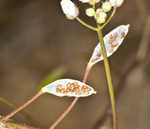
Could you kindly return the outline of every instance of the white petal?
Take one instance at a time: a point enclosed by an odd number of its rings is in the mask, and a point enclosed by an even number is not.
[[[128,32],[129,26],[130,25],[122,25],[118,27],[113,30],[104,37],[104,42],[107,54],[107,57],[111,56],[119,47],[122,43],[124,39]],[[100,46],[100,43],[98,43],[98,44],[94,50],[92,56],[90,60],[90,64],[92,64],[92,65],[102,60],[103,60],[102,50]]]
[[[97,3],[101,1],[99,0],[78,0],[81,1],[83,3]]]
[[[43,92],[45,92],[58,96],[63,97],[61,96],[77,97],[85,97],[89,96],[93,94],[96,94],[96,91],[91,87],[86,84],[76,80],[68,79],[61,79],[56,81],[55,81],[52,83],[48,85],[43,88],[42,89]]]
[[[87,3],[91,0],[78,0],[81,1],[83,3]]]
[[[112,6],[114,6],[119,7],[123,4],[124,0],[109,0]]]
[[[62,0],[60,4],[61,4],[62,9],[64,13],[67,17],[69,19],[73,19],[79,15],[79,10],[74,3],[70,0]]]
[[[116,4],[116,0],[109,0],[112,6],[115,6]]]

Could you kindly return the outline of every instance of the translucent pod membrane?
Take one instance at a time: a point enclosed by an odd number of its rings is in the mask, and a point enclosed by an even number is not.
[[[85,97],[89,96],[93,94],[96,94],[96,91],[91,87],[86,84],[76,80],[68,79],[61,79],[56,81],[55,81],[52,83],[48,85],[43,88],[42,89],[43,92],[45,92],[58,96],[63,97],[61,96],[77,97]]]
[[[116,50],[117,52],[117,50],[122,43],[124,39],[128,32],[129,26],[130,25],[121,25],[119,26],[113,30],[104,37],[104,44],[106,49],[107,57],[111,56]],[[93,65],[97,63],[98,62],[103,60],[102,50],[99,42],[98,44],[94,50],[92,56],[91,56],[89,64],[92,64]]]

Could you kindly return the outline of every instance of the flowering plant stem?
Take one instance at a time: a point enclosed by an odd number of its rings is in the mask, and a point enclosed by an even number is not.
[[[94,31],[97,31],[97,28],[90,25],[85,22],[78,17],[76,17],[76,19],[79,23],[88,28]]]
[[[100,26],[98,24],[98,30],[97,32],[100,44],[101,47],[104,60],[104,63],[106,75],[108,84],[108,87],[110,98],[112,109],[113,123],[113,129],[117,129],[117,119],[116,112],[115,101],[114,90],[113,88],[111,75],[109,63],[107,56],[105,47],[103,37],[102,31]]]
[[[35,95],[25,103],[21,106],[7,115],[4,117],[1,118],[3,119],[0,119],[0,121],[6,121],[13,116],[18,112],[25,108],[26,107],[40,96],[44,93],[43,92],[41,89],[38,93],[35,94],[37,95]]]
[[[79,99],[77,96],[75,99],[74,97],[74,99],[71,103],[67,108],[58,118],[49,128],[49,129],[53,129],[64,119],[74,106],[77,102]],[[91,67],[88,66],[90,65],[87,65],[83,78],[82,82],[85,83],[87,80],[88,75],[90,71]]]
[[[108,19],[107,20],[100,28],[102,30],[111,20],[115,13],[117,9],[117,7],[114,7],[112,12]]]

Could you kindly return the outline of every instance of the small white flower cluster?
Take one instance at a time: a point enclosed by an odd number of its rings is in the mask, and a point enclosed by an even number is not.
[[[95,10],[95,9],[91,7],[91,8],[86,9],[86,11],[85,11],[87,16],[92,17],[94,16],[97,22],[97,23],[101,24],[104,23],[107,17],[107,14],[106,13],[110,11],[112,8],[113,7],[120,7],[124,1],[125,0],[106,0],[106,1],[102,3],[102,7]],[[72,20],[76,18],[79,14],[79,8],[70,0],[61,0],[61,7],[64,13],[68,19]],[[85,3],[89,3],[91,5],[95,5],[95,4],[100,2],[100,0],[79,0],[80,2]]]
[[[67,18],[72,20],[72,19],[76,18],[79,14],[79,10],[77,6],[70,0],[61,0],[61,6],[63,11]],[[102,4],[102,8],[105,13],[110,11],[112,7],[113,6],[120,7],[124,1],[125,0],[110,0],[108,1],[107,1]],[[86,10],[86,14],[91,17],[92,16],[97,15],[98,15],[99,16],[101,13],[102,17],[101,15],[100,18],[97,18],[97,16],[96,17],[97,20],[100,24],[104,22],[103,21],[106,21],[103,19],[106,19],[106,15],[105,17],[103,12],[102,14],[102,11],[98,11],[94,12],[96,11],[92,8],[90,8]],[[89,3],[90,5],[94,5],[99,2],[101,1],[99,0],[78,0],[81,1],[83,3]],[[102,22],[101,20],[99,19],[102,19]]]
[[[96,8],[90,8],[86,9],[86,15],[90,17],[94,17],[97,22],[97,23],[101,24],[105,22],[107,17],[107,12],[111,11],[112,7],[111,3],[108,1],[106,1],[102,3],[102,7],[100,8],[94,9]]]

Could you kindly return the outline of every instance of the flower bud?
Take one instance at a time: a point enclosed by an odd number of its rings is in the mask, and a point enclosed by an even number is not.
[[[61,0],[61,4],[60,2],[63,11],[67,18],[72,20],[72,19],[76,18],[79,14],[79,10],[77,6],[70,0]]]
[[[102,4],[102,8],[104,12],[109,12],[110,11],[112,7],[110,2],[107,1]]]
[[[119,7],[123,4],[124,0],[110,0],[111,5],[114,6]]]
[[[100,0],[90,0],[89,3],[91,5],[95,5],[95,4],[100,2]]]
[[[93,8],[90,8],[86,9],[86,15],[90,17],[93,17],[95,14],[95,10]]]
[[[107,15],[101,8],[100,8],[96,10],[95,18],[97,22],[97,23],[101,24],[105,22]]]

